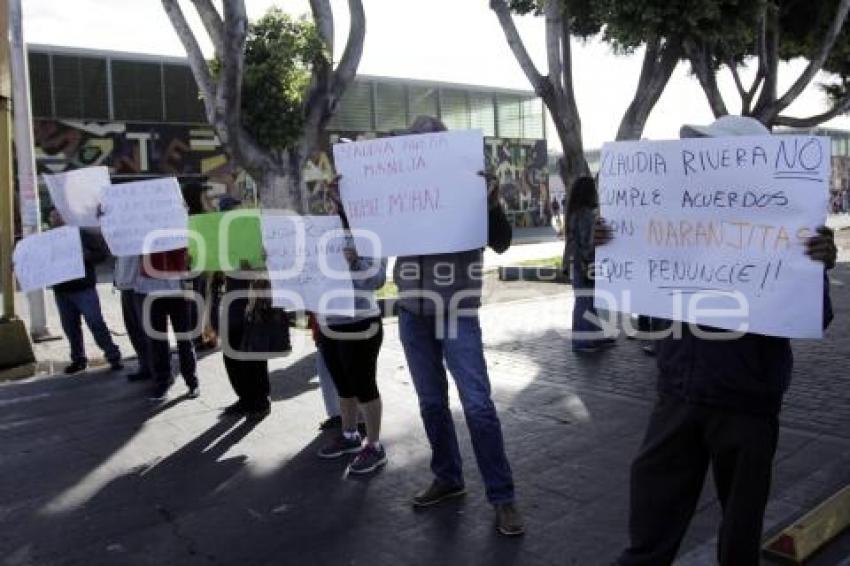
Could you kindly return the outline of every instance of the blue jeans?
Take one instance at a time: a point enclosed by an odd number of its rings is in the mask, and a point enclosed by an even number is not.
[[[487,498],[493,504],[513,502],[514,490],[511,470],[506,456],[500,422],[491,397],[491,389],[484,358],[480,326],[477,316],[457,317],[457,337],[449,337],[447,331],[448,321],[442,321],[444,338],[436,335],[437,319],[433,316],[420,316],[401,309],[399,313],[400,337],[419,402],[421,416],[432,451],[431,468],[438,481],[451,486],[464,486],[462,462],[448,398],[448,384],[444,360],[456,383],[478,466],[485,485]]]
[[[69,342],[72,362],[83,364],[87,364],[82,327],[82,320],[84,319],[96,342],[109,362],[118,362],[121,358],[120,351],[112,339],[108,328],[103,318],[98,295],[94,287],[76,291],[54,291],[54,296],[63,330]]]
[[[573,288],[576,293],[572,317],[572,348],[579,348],[591,346],[603,338],[600,327],[587,317],[594,318],[598,316],[595,308],[593,295],[594,283],[583,269],[580,261],[574,258],[572,279],[573,283]],[[586,335],[579,338],[574,335],[580,333]],[[590,333],[597,336],[585,336]]]

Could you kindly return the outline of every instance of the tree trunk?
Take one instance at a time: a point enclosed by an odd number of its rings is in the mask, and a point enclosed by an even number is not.
[[[563,155],[558,162],[558,168],[567,192],[575,180],[580,177],[591,175],[583,150],[583,144],[580,131],[571,120],[566,119],[550,106],[547,105],[550,109],[557,133],[563,149]]]
[[[261,208],[293,211],[300,214],[304,212],[301,199],[296,196],[302,194],[302,172],[297,170],[286,171],[275,169],[269,169],[250,173],[257,186],[257,195]]]

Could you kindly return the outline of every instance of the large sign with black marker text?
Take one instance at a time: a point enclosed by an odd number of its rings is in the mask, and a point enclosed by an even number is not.
[[[610,143],[603,146],[599,179],[601,214],[612,226],[616,236],[610,244],[597,248],[596,307],[706,325],[711,327],[769,335],[802,338],[822,336],[823,266],[806,257],[804,243],[825,220],[830,174],[830,139],[804,136],[763,136],[689,139],[675,141]]]

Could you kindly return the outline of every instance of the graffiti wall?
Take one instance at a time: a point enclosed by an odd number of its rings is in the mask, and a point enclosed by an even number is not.
[[[545,140],[525,140],[485,138],[485,159],[486,167],[498,176],[500,184],[500,199],[508,217],[515,228],[530,228],[550,225],[551,217],[547,161],[547,150]]]
[[[119,179],[140,178],[151,176],[173,175],[183,178],[205,178],[213,188],[212,195],[229,194],[253,198],[253,186],[244,174],[230,167],[218,140],[211,128],[201,126],[131,123],[107,123],[43,120],[34,120],[34,137],[38,173],[56,173],[82,167],[103,165],[109,167],[112,176]]]
[[[211,128],[202,126],[138,123],[108,123],[44,120],[35,120],[34,129],[38,173],[56,173],[82,167],[103,165],[109,167],[112,177],[119,179],[142,178],[151,176],[174,175],[183,179],[202,178],[213,187],[212,196],[229,194],[251,203],[255,198],[255,184],[243,173],[230,166],[218,140]],[[486,138],[484,148],[486,166],[497,174],[500,181],[501,201],[513,226],[519,228],[545,226],[550,222],[546,140],[522,140]],[[325,214],[328,210],[327,185],[335,176],[331,159],[332,145],[346,139],[353,140],[373,139],[377,134],[358,132],[334,132],[326,136],[320,148],[309,158],[304,174],[309,214]]]

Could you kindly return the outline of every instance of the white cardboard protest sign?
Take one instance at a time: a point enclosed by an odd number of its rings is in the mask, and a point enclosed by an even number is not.
[[[104,166],[97,166],[78,169],[58,174],[42,174],[53,203],[67,225],[85,227],[95,227],[99,225],[97,214],[97,208],[100,203],[103,189],[111,184],[108,168]]]
[[[14,270],[21,289],[25,292],[80,278],[85,276],[82,245],[79,228],[72,226],[64,226],[23,238],[16,246],[13,255]]]
[[[596,306],[730,330],[797,338],[822,337],[823,266],[804,255],[804,242],[825,221],[830,175],[830,140],[824,137],[776,136],[683,139],[676,141],[607,143],[602,148],[599,184],[601,215],[614,227],[614,241],[596,249]]]
[[[341,220],[336,216],[303,216],[279,214],[274,211],[264,211],[261,216],[263,246],[266,254],[266,264],[272,287],[272,306],[293,310],[306,310],[325,315],[340,315],[349,316],[354,313],[354,291],[349,267],[343,253],[346,243]]]
[[[102,196],[103,215],[100,219],[103,235],[113,255],[124,256],[147,254],[182,248],[187,246],[187,236],[188,216],[177,179],[171,177],[112,185],[105,189]]]
[[[484,247],[487,242],[487,200],[485,182],[477,173],[484,169],[483,138],[481,130],[467,130],[395,137],[334,145],[333,151],[336,170],[341,175],[340,194],[351,228],[375,232],[382,245],[381,256],[423,255],[461,251]]]

